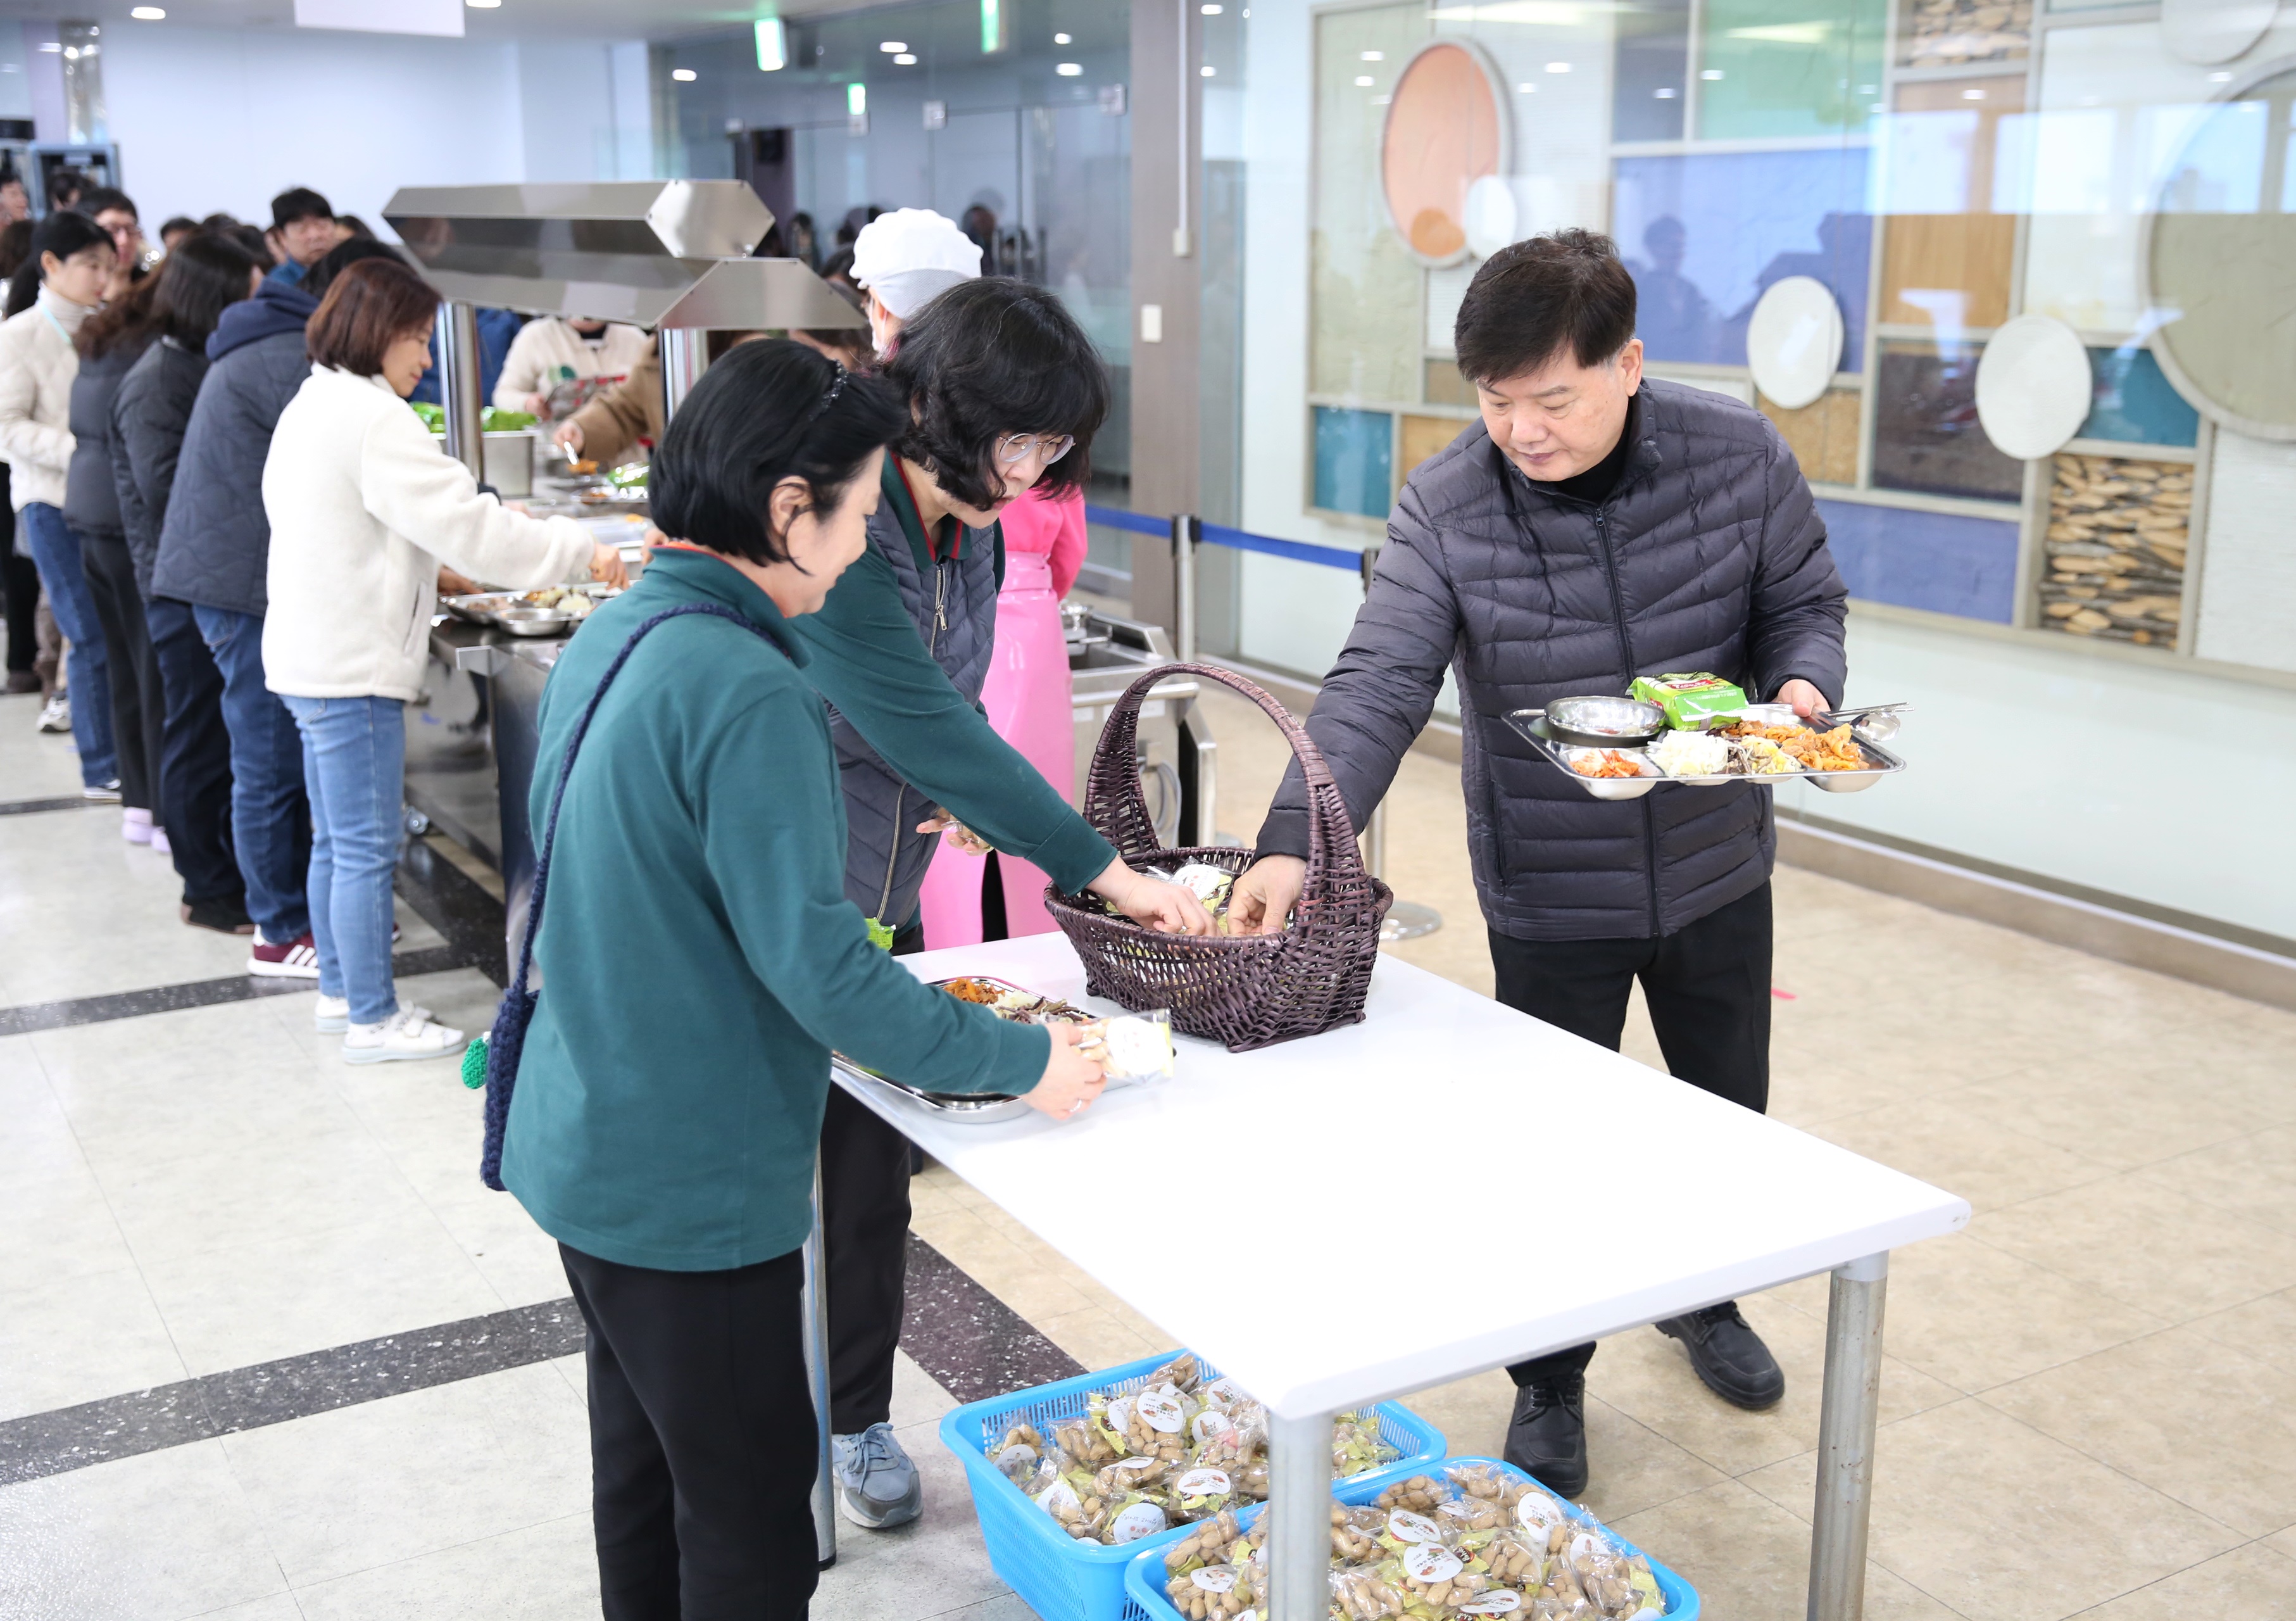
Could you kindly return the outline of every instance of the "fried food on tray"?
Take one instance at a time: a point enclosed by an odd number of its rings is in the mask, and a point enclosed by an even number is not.
[[[1763,739],[1776,745],[1805,769],[1824,771],[1871,769],[1846,723],[1823,733],[1802,728],[1742,722],[1717,730],[1713,735],[1735,740]]]
[[[945,982],[942,988],[950,995],[962,1000],[980,1005],[993,1006],[1004,995],[1004,988],[987,981],[976,978],[956,978]]]
[[[1587,750],[1579,753],[1573,758],[1571,769],[1578,774],[1589,778],[1625,778],[1639,777],[1642,773],[1639,765],[1632,758],[1612,750]]]

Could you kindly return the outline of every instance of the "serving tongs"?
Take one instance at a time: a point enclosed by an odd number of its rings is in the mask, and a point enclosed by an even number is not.
[[[1812,715],[1812,723],[1824,722],[1818,729],[1830,730],[1845,724],[1849,725],[1856,734],[1878,743],[1886,742],[1898,736],[1901,725],[1900,717],[1913,708],[1910,703],[1898,702],[1841,709]]]

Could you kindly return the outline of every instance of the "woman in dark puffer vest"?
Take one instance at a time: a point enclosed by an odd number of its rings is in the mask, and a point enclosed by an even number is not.
[[[111,414],[112,465],[119,510],[160,679],[163,704],[156,720],[160,743],[159,821],[168,830],[186,923],[241,933],[252,931],[231,836],[230,744],[222,709],[223,679],[187,602],[152,593],[153,570],[185,431],[209,364],[204,347],[225,308],[248,298],[263,275],[261,264],[243,246],[225,235],[201,233],[180,242],[157,276],[152,314],[160,334],[119,383]]]

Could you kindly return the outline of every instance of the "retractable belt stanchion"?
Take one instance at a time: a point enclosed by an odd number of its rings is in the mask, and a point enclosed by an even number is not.
[[[819,1568],[826,1569],[835,1562],[837,1547],[832,1445],[831,1436],[830,1375],[826,1305],[825,1241],[823,1222],[823,1181],[817,1156],[812,1177],[812,1226],[803,1247],[803,1287],[801,1301],[806,1370],[817,1422],[817,1469],[812,1500]]]

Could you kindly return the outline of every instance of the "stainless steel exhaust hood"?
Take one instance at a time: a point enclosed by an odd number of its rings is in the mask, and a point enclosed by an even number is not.
[[[400,188],[383,212],[434,285],[449,300],[532,313],[609,319],[651,326],[724,261],[746,259],[773,223],[772,214],[747,185],[733,180],[649,181]]]
[[[867,327],[866,317],[804,263],[795,259],[725,259],[713,266],[660,317],[661,328],[714,330],[849,329]]]

